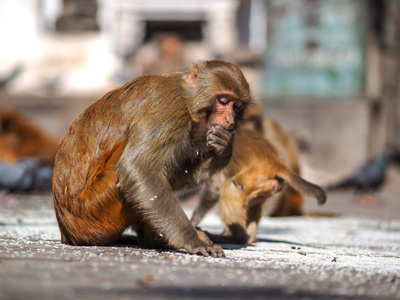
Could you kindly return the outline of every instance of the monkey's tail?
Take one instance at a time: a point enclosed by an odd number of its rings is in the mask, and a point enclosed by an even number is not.
[[[278,175],[278,176],[285,180],[285,181],[297,191],[302,194],[306,196],[308,196],[315,197],[319,205],[323,205],[326,201],[326,194],[324,190],[319,186],[309,182],[305,180],[301,177],[290,172],[283,172],[279,174]]]

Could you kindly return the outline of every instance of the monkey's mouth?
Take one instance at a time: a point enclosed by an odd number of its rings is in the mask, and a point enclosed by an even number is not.
[[[231,128],[224,127],[223,125],[214,123],[215,124],[211,124],[212,127],[220,127],[224,129],[230,133],[233,134],[235,133],[236,126],[234,126]]]

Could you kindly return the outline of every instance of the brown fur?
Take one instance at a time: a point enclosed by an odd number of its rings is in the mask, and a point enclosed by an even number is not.
[[[196,227],[207,211],[219,200],[221,216],[225,226],[225,231],[223,236],[209,234],[210,239],[215,242],[224,243],[250,244],[256,241],[256,235],[259,221],[262,214],[262,206],[275,194],[281,190],[285,182],[295,190],[307,196],[314,196],[320,205],[326,202],[325,192],[318,186],[308,182],[292,172],[285,164],[272,144],[266,139],[251,131],[242,130],[236,134],[232,158],[228,166],[219,174],[206,184],[201,196],[199,205],[194,212],[191,221]]]
[[[78,116],[63,139],[56,160],[53,178],[54,204],[63,242],[75,245],[104,245],[113,243],[128,226],[135,228],[141,246],[152,248],[184,249],[191,253],[218,256],[224,255],[220,246],[213,246],[207,237],[192,226],[179,204],[174,191],[196,187],[226,165],[231,158],[234,130],[250,98],[249,87],[240,69],[229,63],[218,61],[196,63],[186,72],[167,75],[150,75],[138,77],[120,88],[109,92]]]
[[[255,102],[245,113],[242,125],[245,129],[252,130],[267,138],[274,146],[280,154],[287,167],[294,173],[301,176],[298,149],[291,135],[283,129],[281,125],[275,120],[263,116],[262,102]],[[303,196],[287,184],[285,182],[281,192],[272,197],[264,207],[263,215],[271,216],[282,216],[303,215],[303,204],[304,200]]]
[[[27,119],[28,118],[22,114],[10,108],[0,107],[0,160],[7,163],[13,163],[21,158],[28,157],[35,157],[44,162],[53,162],[58,148],[58,141],[54,138],[45,133],[37,126]]]

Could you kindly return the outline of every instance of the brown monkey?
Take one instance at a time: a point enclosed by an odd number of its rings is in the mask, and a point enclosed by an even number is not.
[[[27,117],[16,111],[10,108],[0,107],[0,161],[8,163],[14,163],[21,158],[30,157],[35,157],[46,163],[53,163],[58,147],[58,140],[46,134],[35,125],[29,121]]]
[[[294,173],[301,176],[299,161],[299,156],[297,148],[290,134],[286,132],[278,122],[270,118],[263,117],[262,103],[258,101],[253,103],[251,107],[246,110],[241,127],[250,130],[257,132],[268,139],[278,151],[287,167]],[[284,183],[282,191],[269,200],[267,205],[264,206],[263,210],[265,215],[274,216],[280,216],[303,215],[302,205],[304,201],[303,196],[287,184]]]
[[[229,162],[232,152],[232,143],[236,126],[250,100],[249,86],[240,69],[232,64],[220,61],[208,61],[195,64],[186,72],[167,75],[147,75],[139,77],[119,88],[108,93],[84,111],[72,124],[62,141],[56,159],[53,178],[53,190],[55,210],[61,234],[62,242],[75,245],[106,245],[115,242],[127,227],[132,227],[136,232],[141,246],[152,248],[184,249],[190,253],[217,256],[223,256],[222,248],[211,244],[207,237],[192,226],[180,205],[174,191],[187,188],[194,188],[217,172]]]
[[[231,161],[223,171],[215,176],[204,185],[200,198],[200,202],[193,214],[191,220],[193,226],[197,226],[209,209],[219,200],[221,216],[225,226],[224,235],[217,235],[207,234],[213,242],[224,243],[251,244],[256,241],[258,224],[262,214],[262,205],[273,195],[281,190],[285,182],[302,194],[315,197],[319,204],[324,204],[326,200],[325,192],[318,186],[308,182],[292,172],[284,163],[279,156],[274,146],[266,139],[251,131],[242,130],[236,133]]]

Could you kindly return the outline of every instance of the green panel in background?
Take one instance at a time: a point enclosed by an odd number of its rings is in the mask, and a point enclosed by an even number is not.
[[[299,98],[318,99],[325,98],[343,100],[362,95],[365,69],[364,54],[365,40],[364,1],[354,0],[269,0],[268,5],[268,45],[265,59],[266,63],[263,88],[264,95],[270,98]]]

